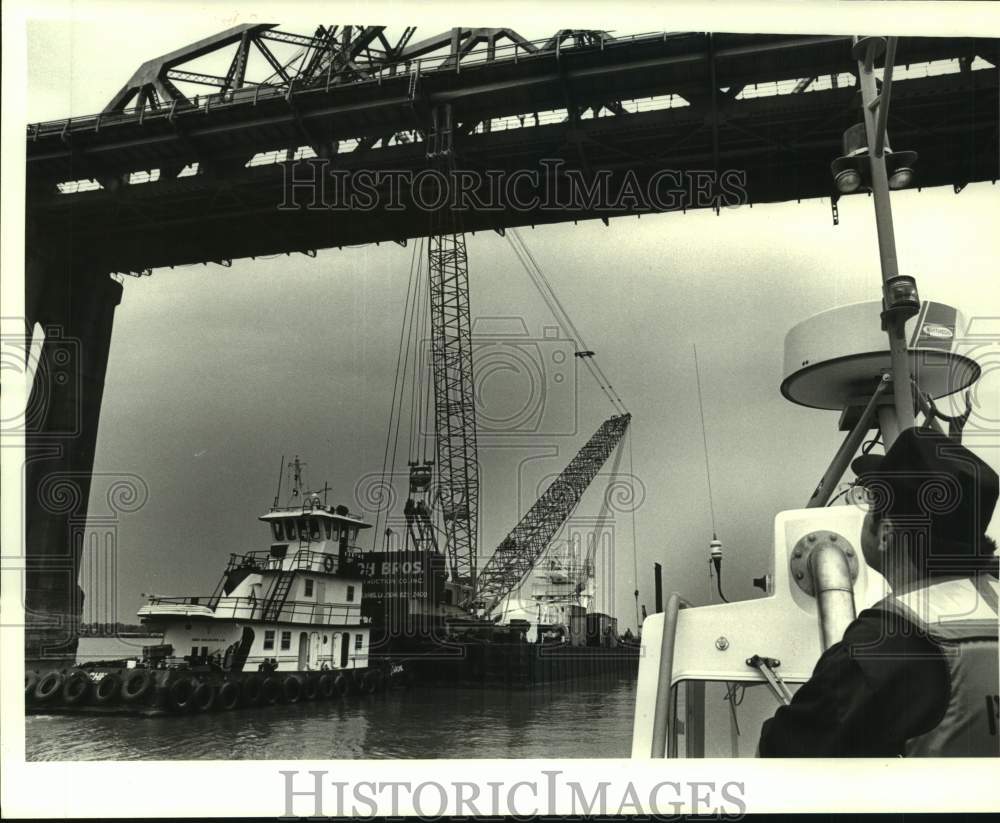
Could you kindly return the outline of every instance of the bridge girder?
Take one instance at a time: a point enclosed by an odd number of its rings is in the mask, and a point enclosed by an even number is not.
[[[412,29],[395,41],[359,27],[351,32],[318,30],[329,42],[341,37],[338,54],[355,42],[390,55],[378,77],[326,85],[322,59],[313,60],[309,82],[290,82],[280,93],[251,86],[204,98],[198,106],[123,113],[33,126],[28,129],[28,222],[32,235],[70,234],[74,250],[105,269],[121,271],[406,238],[427,234],[427,216],[414,210],[334,213],[324,209],[283,211],[285,164],[247,166],[256,152],[309,145],[339,171],[374,170],[414,173],[427,167],[423,138],[432,106],[448,102],[455,112],[457,165],[469,169],[537,169],[540,160],[556,160],[588,174],[604,169],[618,181],[631,173],[643,185],[659,169],[686,171],[734,169],[746,174],[746,199],[758,203],[832,195],[829,161],[839,154],[841,133],[859,117],[854,87],[814,88],[802,80],[852,70],[848,38],[734,35],[679,34],[605,40],[602,35],[561,32],[531,52],[504,30],[458,30],[427,71],[415,69],[418,52],[444,46],[444,35],[411,45]],[[963,184],[997,178],[997,40],[901,38],[899,63],[985,57],[994,69],[896,80],[890,126],[894,146],[919,152],[918,185]],[[465,214],[464,226],[471,231],[641,213],[652,209],[516,209]],[[466,44],[487,45],[506,37],[508,52],[470,63],[447,64]],[[791,93],[753,98],[739,92],[755,84],[790,80],[797,86]],[[632,99],[673,95],[688,105],[632,112]],[[93,191],[59,194],[56,183],[91,178],[118,183]],[[159,180],[143,185],[124,184],[130,172],[159,168]],[[524,127],[487,130],[482,124],[520,116]],[[411,70],[390,72],[409,53]],[[198,163],[198,174],[177,176],[191,163]],[[557,114],[532,125],[537,112]],[[345,141],[357,141],[354,151],[343,151]]]

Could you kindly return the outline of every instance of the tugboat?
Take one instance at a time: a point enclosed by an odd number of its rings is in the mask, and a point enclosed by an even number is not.
[[[270,509],[258,518],[270,528],[270,549],[232,555],[215,590],[210,596],[152,597],[137,611],[141,622],[163,637],[161,644],[145,647],[139,660],[89,664],[68,672],[51,671],[42,676],[29,673],[24,687],[29,713],[68,712],[132,712],[142,714],[219,710],[342,697],[349,693],[373,694],[387,681],[382,666],[369,661],[370,618],[361,614],[363,581],[356,559],[358,534],[371,526],[343,505],[327,505],[327,487],[316,493],[303,490],[302,465],[297,456],[288,466],[294,477],[289,502],[279,506],[280,488]]]

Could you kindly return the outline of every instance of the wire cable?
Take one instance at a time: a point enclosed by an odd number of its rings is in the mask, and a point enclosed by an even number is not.
[[[430,459],[436,459],[436,403],[432,389],[434,380],[432,359],[430,347],[433,345],[428,336],[429,346],[426,359],[425,403],[424,426],[424,450],[423,459],[425,463]],[[428,327],[430,324],[430,291],[428,287]]]
[[[394,424],[398,432],[397,396],[401,407],[402,399],[402,387],[400,383],[400,373],[403,366],[403,355],[406,330],[406,318],[408,314],[412,288],[414,284],[414,272],[418,268],[417,257],[417,245],[415,245],[412,257],[406,297],[404,304],[404,321],[401,325],[397,354],[397,359],[393,387],[393,394],[391,404],[380,480],[378,504],[376,510],[375,525],[373,529],[373,550],[376,550],[380,532],[379,526],[381,519],[383,504],[383,495],[390,501],[392,496],[384,493],[387,470],[390,466],[389,461],[390,443],[393,439],[393,432]]]
[[[429,433],[432,431],[430,398],[432,397],[433,377],[430,354],[425,347],[428,336],[428,329],[431,323],[430,308],[430,283],[426,270],[420,276],[426,287],[418,303],[421,322],[418,328],[414,374],[417,388],[415,402],[419,405],[417,438],[419,447],[416,459],[427,461]],[[424,241],[420,238],[421,247]]]
[[[390,464],[390,473],[395,472],[398,445],[402,414],[402,404],[405,396],[407,377],[415,317],[416,313],[415,308],[419,289],[420,273],[421,268],[419,262],[416,269],[411,272],[411,281],[409,285],[408,292],[412,289],[412,300],[408,302],[406,315],[404,319],[404,327],[407,331],[405,338],[405,351],[403,358],[402,383],[400,389],[400,406]],[[412,390],[410,407],[411,413],[411,431],[413,423],[413,413]],[[411,446],[407,443],[407,452],[409,457]]]
[[[523,267],[536,287],[543,300],[555,318],[573,338],[579,352],[588,350],[585,341],[566,310],[556,295],[554,290],[521,236],[514,228],[506,233],[509,244]],[[627,409],[592,354],[581,358],[617,413],[622,414],[628,413]]]
[[[511,229],[512,233],[523,248],[525,253],[561,313],[565,318],[575,339],[579,341],[581,346],[587,348],[580,333],[565,308],[559,300],[551,284],[534,257],[524,240],[516,229]],[[601,368],[595,360],[594,368],[607,387],[609,393],[625,414],[627,409]],[[589,359],[593,360],[593,355]]]
[[[420,399],[419,360],[419,344],[424,314],[421,309],[421,299],[423,283],[420,264],[418,264],[414,294],[414,298],[411,308],[409,348],[413,349],[412,369],[410,373],[410,390],[409,397],[410,411],[408,457],[410,461],[418,461],[420,445],[418,437],[421,408]]]
[[[863,444],[861,451],[863,455],[867,455],[874,447],[882,442],[882,434],[880,428],[876,433],[875,437]]]
[[[723,593],[721,586],[721,569],[716,575],[717,590],[720,598],[725,604],[730,602]]]
[[[700,376],[700,369],[698,360],[696,343],[693,348],[696,376],[696,380],[703,444],[711,519],[713,534],[713,541],[717,540],[717,532],[714,508],[714,500],[712,487],[706,427],[704,415],[702,391]],[[719,565],[716,571],[716,583],[719,596],[724,603],[730,602],[723,593],[721,585],[721,554],[719,558]],[[711,581],[714,558],[709,559],[709,576]]]
[[[826,505],[829,507],[833,505],[836,501],[850,492],[854,487],[853,483],[846,488],[842,490],[832,497]]]
[[[732,729],[736,737],[740,737],[741,735],[736,709],[742,702],[745,695],[745,686],[726,681],[726,693],[723,699],[729,703],[729,707],[732,724]],[[738,743],[733,739],[734,757],[738,752]]]
[[[711,478],[708,449],[702,396],[702,392],[699,367],[696,344],[693,344],[694,358],[696,374],[696,379],[703,443],[710,510],[713,534],[717,534]]]
[[[629,479],[628,484],[630,496],[630,500],[632,531],[633,570],[635,585],[635,591],[638,592],[639,588],[636,526],[636,517],[635,513],[636,505],[634,482],[635,477],[634,470],[632,439],[632,426],[630,425],[626,431],[629,465]],[[638,628],[640,624],[638,609],[636,619]],[[638,608],[638,596],[636,605]]]

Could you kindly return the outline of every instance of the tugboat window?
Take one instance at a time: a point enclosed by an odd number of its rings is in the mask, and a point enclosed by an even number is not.
[[[274,650],[275,630],[265,630],[264,634],[263,647],[264,650]]]
[[[306,579],[304,582],[304,597],[312,597],[314,589],[314,581],[311,579]]]
[[[271,523],[273,536],[275,540],[282,540],[282,531],[280,525],[280,521],[275,521]]]
[[[360,650],[363,646],[363,641],[364,637],[363,634],[355,634],[355,650]]]
[[[331,539],[332,533],[332,525],[330,521],[324,521],[325,531],[325,535],[327,540]]]
[[[354,601],[355,587],[352,585],[348,585],[347,588],[346,599],[349,603]]]
[[[291,646],[291,631],[282,631],[281,635],[281,639],[280,650],[289,650]]]
[[[320,530],[318,518],[312,517],[309,518],[310,532],[310,536],[312,540],[318,540],[320,536]]]

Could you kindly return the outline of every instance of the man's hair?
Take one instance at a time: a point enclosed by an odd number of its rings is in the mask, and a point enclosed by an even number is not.
[[[986,570],[997,576],[998,563],[996,555],[997,549],[997,542],[988,535],[982,534],[978,540],[980,548],[977,556],[984,559]],[[885,519],[892,523],[892,514],[882,511],[871,510],[870,515],[870,528],[876,532]],[[955,573],[946,566],[938,569],[926,567],[926,558],[917,564],[929,575]],[[916,560],[911,553],[906,552],[910,558]],[[960,565],[955,568],[962,568]]]

